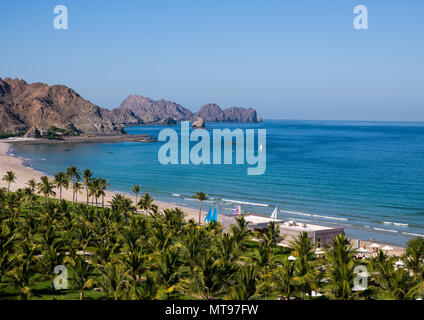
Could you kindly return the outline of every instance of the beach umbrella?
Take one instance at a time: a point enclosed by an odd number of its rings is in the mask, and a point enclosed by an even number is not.
[[[375,243],[374,243],[370,245],[370,247],[374,248],[378,248],[381,246],[379,244]]]
[[[359,253],[369,253],[370,251],[362,247],[358,248],[356,251]]]
[[[387,245],[383,247],[382,250],[386,250],[387,251],[395,249]]]
[[[288,259],[288,260],[293,261],[297,260],[297,258],[293,256],[289,256]]]

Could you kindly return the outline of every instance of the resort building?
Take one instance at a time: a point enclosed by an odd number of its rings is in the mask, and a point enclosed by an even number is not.
[[[344,234],[344,228],[338,227],[332,227],[317,225],[295,222],[297,221],[289,220],[273,219],[268,217],[252,213],[248,213],[247,215],[244,215],[245,220],[249,222],[249,229],[253,231],[262,232],[268,225],[272,221],[279,225],[280,229],[280,234],[285,237],[282,245],[287,245],[292,241],[298,237],[301,232],[307,232],[312,242],[317,243],[317,247],[323,247],[329,244],[333,238],[340,234]],[[222,216],[222,222],[225,228],[229,228],[230,225],[235,223],[235,216]]]

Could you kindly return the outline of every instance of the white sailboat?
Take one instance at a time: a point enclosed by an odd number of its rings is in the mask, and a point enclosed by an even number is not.
[[[278,211],[276,206],[272,214],[271,215],[271,219],[275,219],[276,221],[277,217],[277,213]]]

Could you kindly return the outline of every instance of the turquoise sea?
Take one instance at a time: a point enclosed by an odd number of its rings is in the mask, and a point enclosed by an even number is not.
[[[12,153],[25,159],[27,165],[49,174],[54,174],[73,164],[82,169],[91,168],[97,176],[106,178],[111,185],[110,189],[129,193],[132,184],[141,184],[143,192],[149,192],[156,199],[196,208],[199,204],[190,197],[200,190],[210,195],[210,204],[218,204],[220,213],[232,214],[238,200],[242,203],[242,210],[270,215],[276,205],[279,210],[279,217],[302,222],[342,226],[349,236],[364,239],[374,238],[379,241],[401,246],[411,237],[424,234],[424,123],[416,123],[266,120],[259,124],[207,124],[209,129],[218,128],[267,128],[267,170],[263,176],[248,176],[246,172],[248,165],[161,165],[157,159],[158,149],[164,143],[139,143],[135,142],[115,143],[52,145],[17,145]],[[125,128],[129,134],[149,134],[157,137],[159,132],[165,126],[136,126]],[[179,132],[179,126],[170,126],[175,129]]]

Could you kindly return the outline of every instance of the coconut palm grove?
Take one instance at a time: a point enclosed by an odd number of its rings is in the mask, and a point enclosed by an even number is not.
[[[106,179],[95,178],[90,170],[81,171],[75,167],[70,167],[64,172],[59,172],[54,178],[42,177],[40,181],[29,180],[26,188],[12,192],[10,187],[16,179],[15,173],[10,171],[3,178],[8,187],[0,190],[0,299],[101,299],[117,300],[192,299],[232,299],[236,300],[277,299],[391,299],[395,300],[422,299],[424,286],[424,238],[416,238],[408,241],[405,255],[400,258],[390,257],[380,250],[376,256],[359,260],[355,250],[344,235],[336,236],[320,256],[315,254],[315,247],[305,231],[287,247],[278,245],[282,240],[278,226],[271,222],[262,233],[249,232],[248,224],[241,215],[225,233],[223,226],[215,221],[205,224],[192,220],[186,221],[184,212],[180,208],[160,210],[148,193],[140,194],[142,187],[134,186],[132,190],[137,198],[135,202],[125,195],[117,194],[106,204],[103,197],[108,186]],[[73,191],[73,202],[62,200],[62,190],[69,188]],[[201,200],[206,198],[206,194],[194,196]],[[362,287],[356,288],[359,276]],[[364,270],[358,273],[358,265]]]

